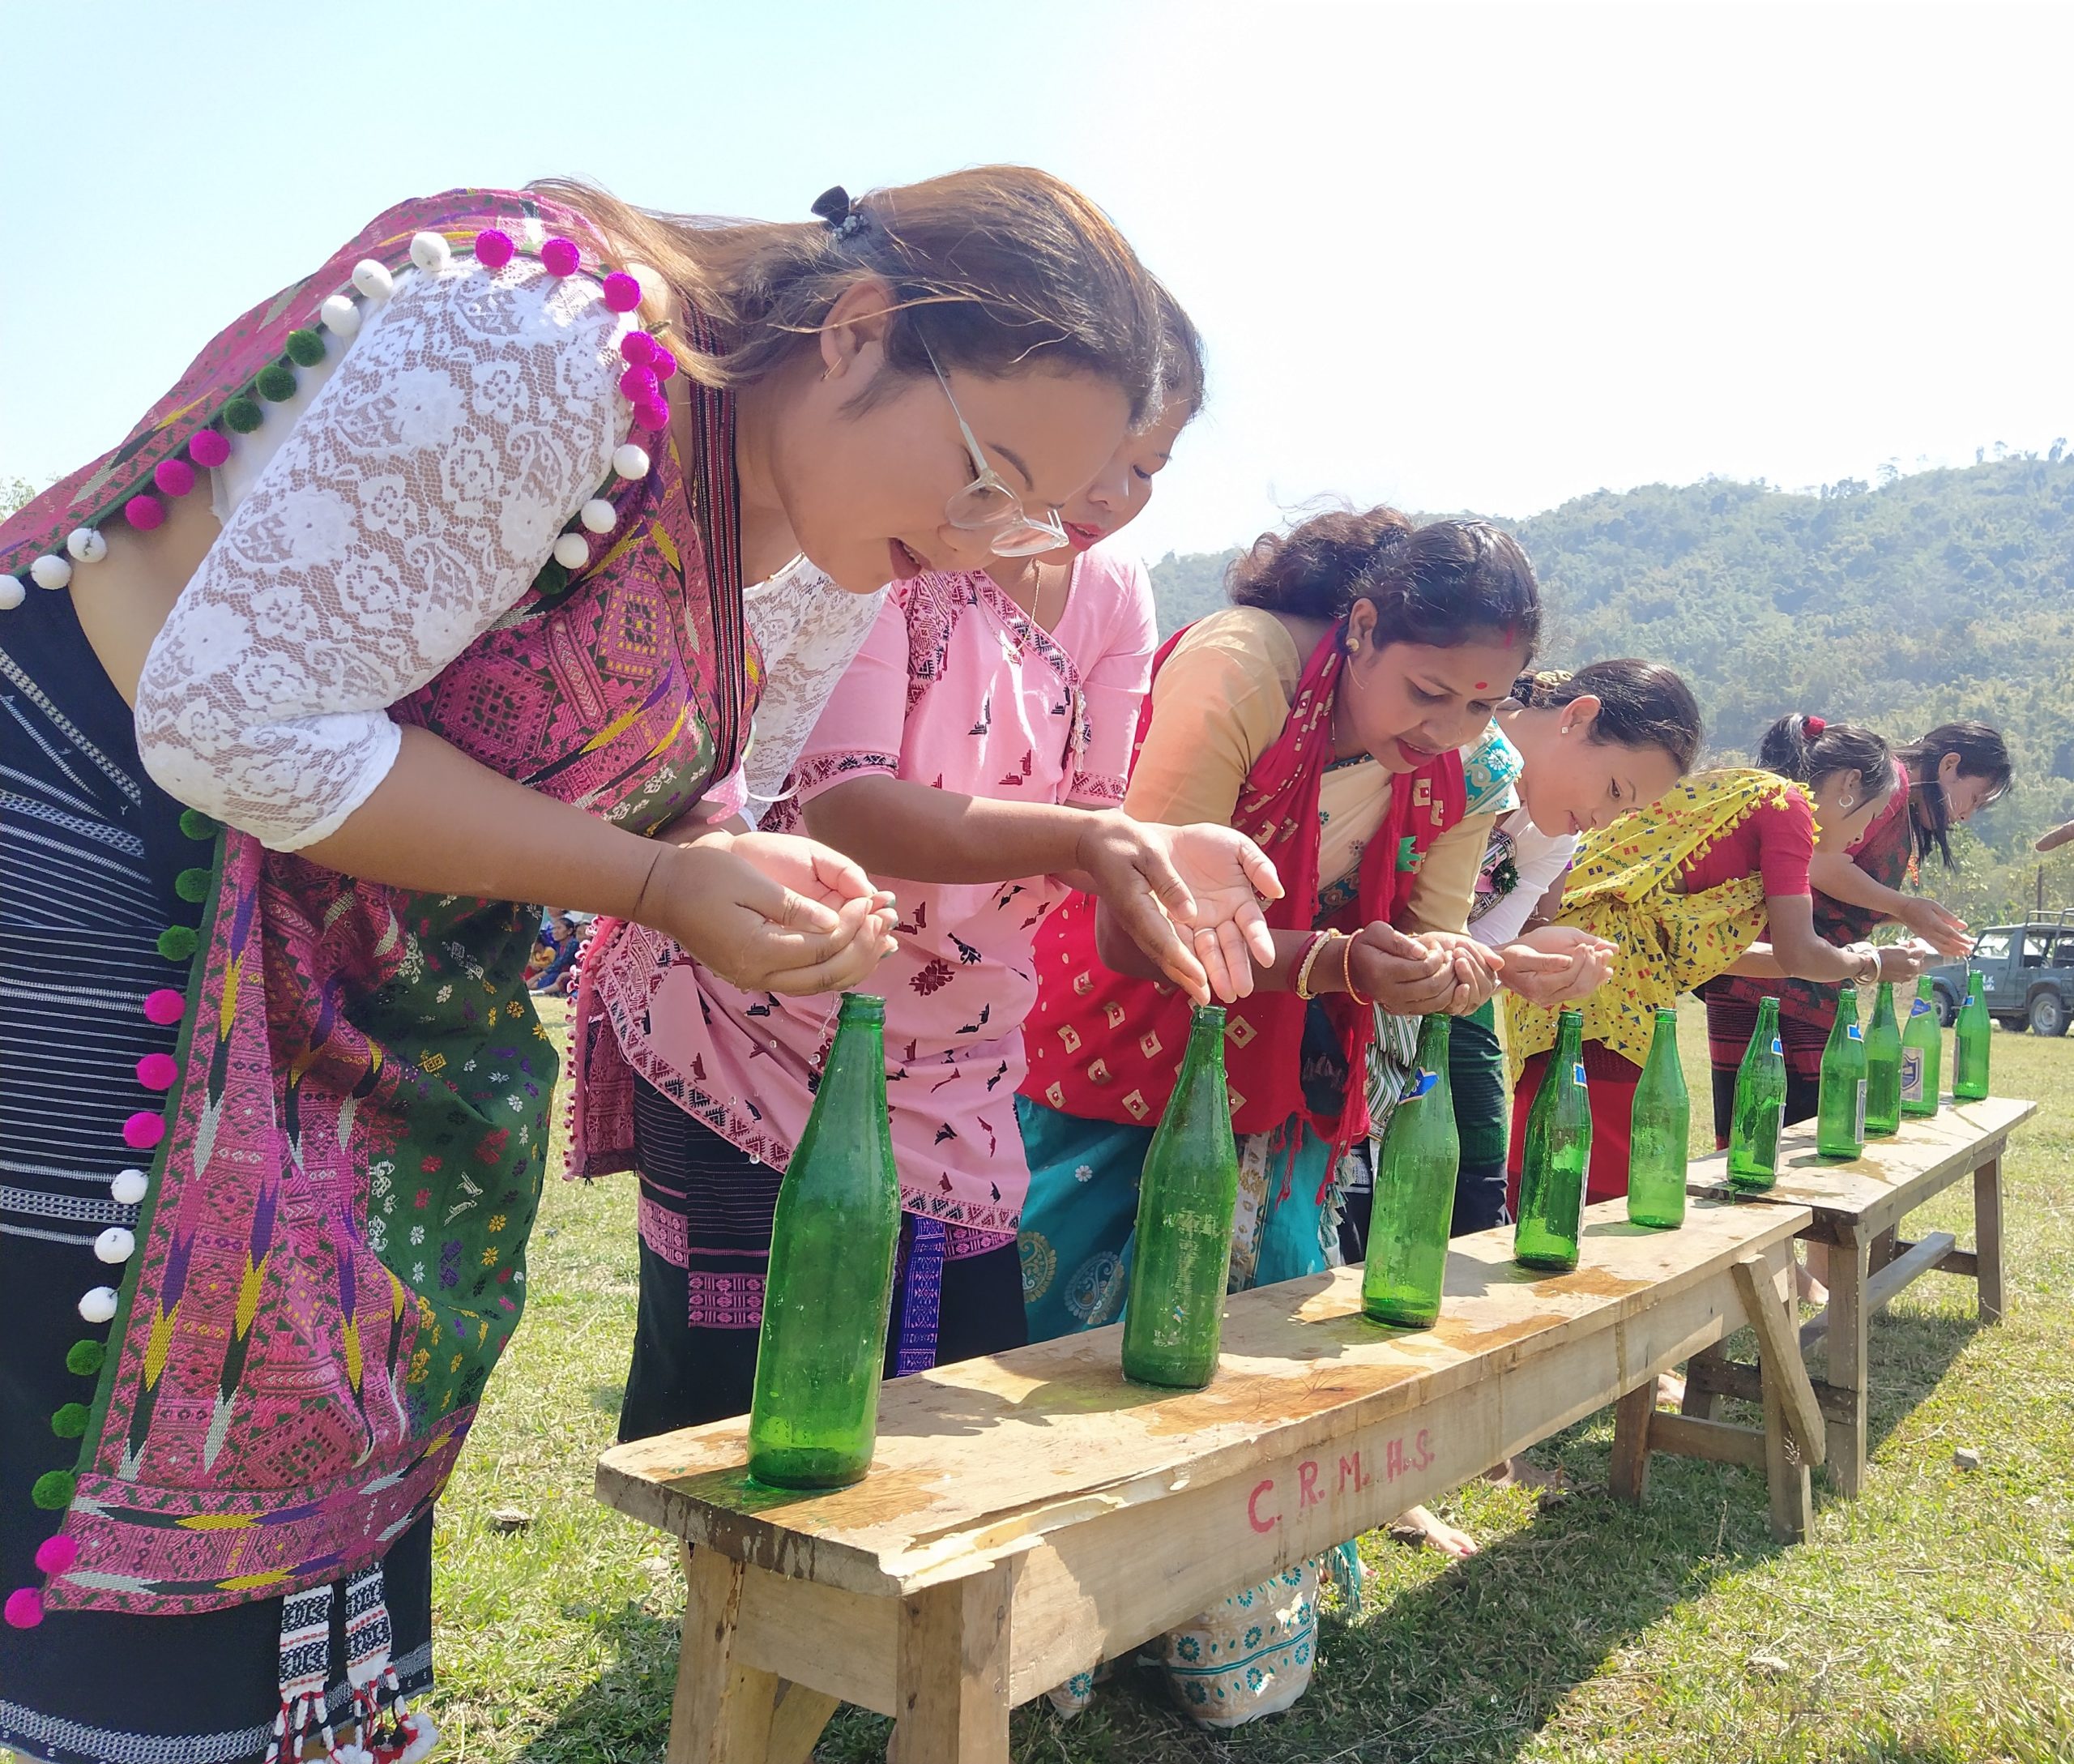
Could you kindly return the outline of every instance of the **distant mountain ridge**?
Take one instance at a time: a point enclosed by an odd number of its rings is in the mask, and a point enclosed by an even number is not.
[[[2050,454],[1895,476],[1878,489],[1852,480],[1808,495],[1726,480],[1594,493],[1521,521],[1491,517],[1519,537],[1534,561],[1551,611],[1538,660],[1556,667],[1620,654],[1649,656],[1675,665],[1692,684],[1707,715],[1710,754],[1724,760],[1746,758],[1765,726],[1790,710],[1867,723],[1900,743],[1941,721],[1974,717],[2003,729],[2017,763],[2017,788],[1974,824],[1986,846],[1974,868],[2018,867],[2034,833],[2074,816],[2074,460],[2056,443]],[[1163,633],[1224,604],[1223,576],[1238,548],[1222,553],[1169,555],[1151,570]]]

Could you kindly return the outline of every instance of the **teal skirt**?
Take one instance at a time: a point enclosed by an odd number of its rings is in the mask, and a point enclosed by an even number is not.
[[[1019,1235],[1026,1311],[1033,1343],[1116,1322],[1122,1313],[1134,1237],[1141,1168],[1154,1130],[1075,1117],[1018,1097],[1018,1117],[1031,1177]],[[1230,1290],[1237,1291],[1321,1271],[1338,1263],[1338,1181],[1329,1166],[1329,1147],[1299,1120],[1275,1132],[1240,1136],[1240,1198],[1234,1231]]]

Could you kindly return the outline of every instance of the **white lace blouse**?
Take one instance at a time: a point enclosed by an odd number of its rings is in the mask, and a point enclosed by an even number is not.
[[[430,681],[526,593],[563,526],[609,476],[614,446],[626,438],[629,407],[617,393],[617,341],[634,321],[608,311],[594,280],[552,277],[537,261],[520,258],[493,275],[463,260],[444,272],[404,274],[303,409],[272,413],[283,437],[249,485],[224,477],[215,487],[224,528],[151,646],[134,712],[140,754],[151,776],[175,798],[252,834],[272,849],[294,850],[329,836],[368,798],[395,762],[401,736],[387,709]]]

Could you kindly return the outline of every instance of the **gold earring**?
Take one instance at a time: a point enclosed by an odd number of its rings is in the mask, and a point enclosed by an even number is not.
[[[1350,656],[1358,652],[1361,646],[1359,638],[1350,638],[1346,647],[1346,652]]]

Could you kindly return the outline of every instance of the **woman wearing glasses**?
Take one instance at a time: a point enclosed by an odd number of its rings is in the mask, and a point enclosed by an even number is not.
[[[1171,979],[1199,997],[1231,982],[1214,937],[1202,939],[1208,976],[1154,901],[1181,880],[1213,918],[1261,922],[1248,878],[1274,886],[1258,851],[1226,827],[1154,828],[1119,812],[1129,746],[1155,640],[1150,583],[1142,563],[1092,541],[1136,514],[1201,392],[1198,348],[1187,318],[1168,302],[1163,408],[1145,432],[1129,437],[1064,525],[1055,510],[1025,518],[984,570],[935,570],[898,580],[798,758],[790,795],[765,824],[800,823],[889,883],[899,900],[894,946],[873,985],[885,997],[892,1133],[904,1212],[900,1279],[886,1369],[894,1375],[1020,1344],[1026,1335],[1016,1231],[1026,1181],[1014,1095],[1025,1069],[1021,1024],[1035,1001],[1035,929],[1075,885],[1099,892]],[[615,1080],[610,1053],[594,1058],[586,1099],[629,1089],[640,1193],[641,1305],[620,1434],[629,1439],[741,1412],[750,1399],[771,1221],[780,1176],[808,1115],[834,1009],[832,997],[788,999],[733,984],[654,931],[633,929],[595,968],[595,991],[631,1078]]]
[[[0,681],[13,816],[0,882],[0,985],[11,1067],[0,1113],[10,1171],[0,1195],[0,1746],[37,1759],[301,1757],[348,1729],[380,1758],[420,1756],[433,1736],[406,1703],[429,1681],[430,1514],[522,1305],[557,1061],[526,999],[526,964],[540,899],[655,926],[736,982],[776,995],[860,980],[885,948],[893,914],[856,865],[810,841],[724,831],[757,677],[743,633],[740,587],[803,552],[856,593],[921,564],[970,567],[1056,535],[1022,515],[1073,496],[1158,401],[1157,288],[1099,211],[1043,173],[996,167],[817,207],[811,223],[723,224],[645,215],[577,186],[452,193],[392,208],[310,276],[231,323],[118,449],[52,489],[0,527]]]

